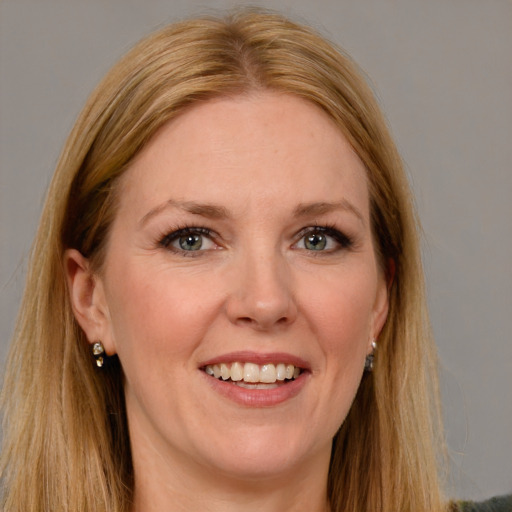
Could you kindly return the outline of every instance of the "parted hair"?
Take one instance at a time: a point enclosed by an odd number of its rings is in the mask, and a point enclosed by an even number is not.
[[[311,29],[268,11],[245,9],[222,18],[208,17],[192,19],[168,26],[141,41],[110,71],[89,99],[75,125],[64,148],[50,186],[32,252],[25,291],[7,363],[2,395],[3,421],[3,446],[1,458],[2,509],[11,512],[125,512],[130,511],[134,480],[124,402],[122,369],[115,355],[101,371],[94,367],[88,341],[73,316],[63,266],[63,253],[68,248],[78,249],[96,269],[101,268],[116,207],[119,178],[156,131],[192,106],[212,98],[236,96],[265,90],[294,95],[319,106],[337,125],[366,166],[372,227],[378,259],[389,280],[389,315],[379,340],[374,372],[365,373],[351,410],[333,441],[328,487],[332,512],[438,512],[446,509],[440,488],[438,446],[442,446],[436,374],[436,358],[429,325],[415,211],[403,165],[370,87],[350,58]]]

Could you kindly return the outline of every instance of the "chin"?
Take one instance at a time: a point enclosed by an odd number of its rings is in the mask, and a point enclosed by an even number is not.
[[[290,433],[285,427],[275,427],[252,428],[243,435],[238,435],[234,432],[230,439],[229,446],[221,448],[210,454],[211,463],[216,470],[225,475],[230,475],[241,480],[258,480],[273,479],[285,476],[291,472],[296,473],[300,467],[306,464],[308,460],[316,457],[320,454],[330,456],[331,441],[327,440],[321,450],[308,445],[304,435]]]

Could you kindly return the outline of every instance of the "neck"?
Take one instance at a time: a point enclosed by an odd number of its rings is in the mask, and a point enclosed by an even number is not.
[[[263,475],[243,478],[222,473],[212,468],[202,467],[190,461],[170,462],[161,454],[157,457],[139,457],[134,452],[135,486],[133,512],[188,512],[192,510],[208,510],[208,512],[254,512],[264,510],[268,512],[326,512],[330,510],[327,497],[327,482],[329,454],[324,454],[316,460],[305,461],[298,467],[276,475]]]
[[[247,486],[231,487],[225,485],[221,488],[211,486],[204,488],[198,493],[185,488],[179,490],[172,486],[168,486],[163,493],[161,487],[158,492],[152,494],[149,487],[136,489],[133,508],[133,512],[188,512],[192,510],[208,510],[208,512],[238,512],[242,510],[246,512],[254,512],[264,510],[268,512],[326,512],[330,511],[325,491],[319,494],[312,489],[298,489],[292,490],[288,488],[270,489],[264,486],[254,486],[251,490]]]

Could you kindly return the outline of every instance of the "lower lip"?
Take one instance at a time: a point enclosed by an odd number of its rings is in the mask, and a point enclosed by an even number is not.
[[[243,388],[229,381],[225,381],[212,377],[201,371],[209,384],[215,391],[227,398],[240,405],[251,407],[271,407],[282,403],[293,398],[302,390],[308,379],[309,372],[304,372],[295,379],[286,383],[273,388],[265,389],[249,389]]]

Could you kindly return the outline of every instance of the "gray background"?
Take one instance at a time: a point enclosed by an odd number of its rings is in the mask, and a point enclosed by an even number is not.
[[[512,3],[508,0],[307,0],[277,0],[251,3],[273,8],[308,22],[349,51],[370,76],[407,165],[424,228],[424,252],[432,319],[441,357],[443,402],[452,468],[449,494],[473,499],[512,491],[512,203],[509,197],[512,192]],[[24,281],[26,261],[44,195],[64,140],[90,91],[111,66],[137,40],[151,30],[183,16],[215,8],[233,7],[244,2],[165,0],[44,1],[0,0],[0,361],[4,361]]]

